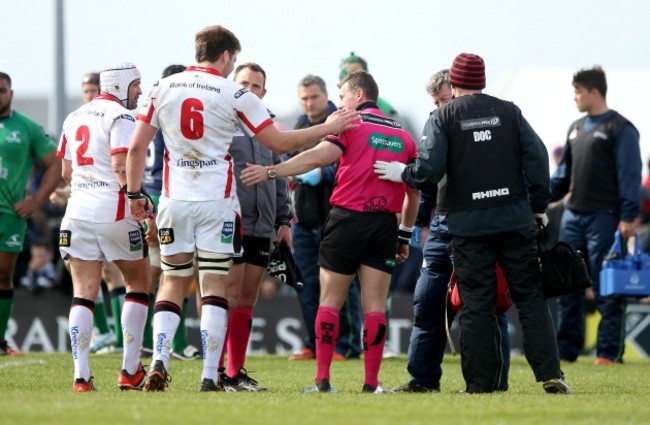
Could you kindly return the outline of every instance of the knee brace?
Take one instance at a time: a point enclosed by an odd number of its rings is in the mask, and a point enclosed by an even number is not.
[[[210,273],[221,275],[227,275],[229,270],[232,265],[232,254],[226,254],[214,253],[201,250],[197,250],[197,257],[199,269],[199,278],[201,283],[205,274]]]
[[[162,260],[160,260],[161,269],[165,275],[173,276],[186,277],[192,277],[194,273],[194,264],[193,260],[180,264],[176,264],[168,263]]]

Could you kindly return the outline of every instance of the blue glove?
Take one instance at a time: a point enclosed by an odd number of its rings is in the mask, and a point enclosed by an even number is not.
[[[423,230],[421,226],[418,225],[414,225],[412,236],[409,242],[409,245],[414,248],[421,249],[420,243],[420,239],[422,231]]]
[[[300,175],[296,176],[296,179],[300,180],[303,184],[311,186],[317,186],[321,181],[322,175],[320,167]]]

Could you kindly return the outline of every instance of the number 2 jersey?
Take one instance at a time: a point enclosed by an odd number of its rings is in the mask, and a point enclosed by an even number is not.
[[[269,113],[258,97],[235,83],[226,79],[216,69],[191,66],[184,71],[160,80],[152,91],[149,101],[136,117],[162,131],[165,147],[162,194],[169,199],[188,201],[202,201],[223,199],[236,195],[233,163],[228,152],[236,125],[241,123],[244,130],[252,137],[273,122]]]
[[[102,94],[68,115],[64,123],[57,154],[61,158],[71,161],[72,167],[71,193],[66,210],[65,217],[97,223],[109,223],[118,221],[130,216],[125,194],[121,188],[110,161],[113,154],[127,152],[131,136],[135,128],[135,119],[132,113],[112,96]]]

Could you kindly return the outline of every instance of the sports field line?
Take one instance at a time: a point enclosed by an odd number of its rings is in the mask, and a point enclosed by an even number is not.
[[[43,364],[47,363],[46,361],[42,360],[26,360],[24,361],[14,361],[4,362],[0,364],[0,369],[7,369],[7,368],[23,366],[33,364]]]

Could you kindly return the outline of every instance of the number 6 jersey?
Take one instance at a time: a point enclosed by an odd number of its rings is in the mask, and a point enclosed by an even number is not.
[[[135,128],[135,117],[117,99],[110,95],[102,94],[68,115],[63,125],[63,131],[60,139],[57,156],[71,162],[72,168],[71,193],[66,210],[65,217],[97,223],[109,223],[119,221],[130,215],[126,202],[126,198],[113,171],[111,160],[111,155],[127,152],[130,138]]]
[[[215,69],[192,66],[184,71],[160,80],[152,91],[149,101],[138,115],[138,119],[162,130],[165,146],[162,195],[170,199],[192,201],[218,200],[236,195],[233,164],[228,152],[236,125],[240,124],[252,137],[273,122],[259,98],[237,84],[222,77]]]

